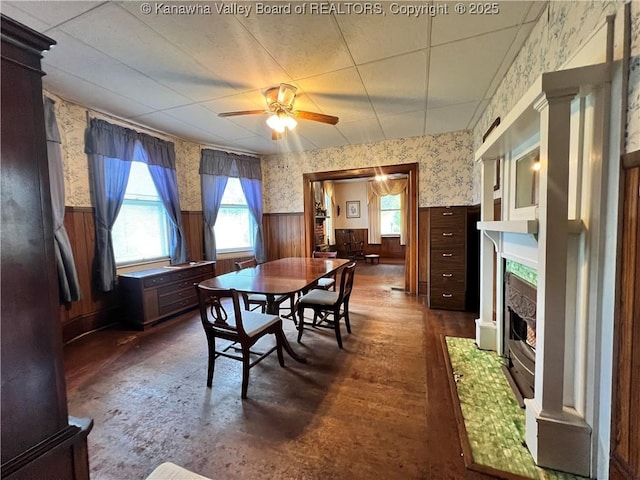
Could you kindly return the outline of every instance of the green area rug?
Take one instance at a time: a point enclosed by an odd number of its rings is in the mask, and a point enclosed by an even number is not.
[[[458,421],[460,435],[466,462],[469,468],[503,478],[512,479],[522,478],[527,479],[572,480],[584,478],[536,466],[532,457],[525,445],[525,411],[519,405],[502,370],[503,359],[495,353],[478,349],[473,339],[450,337],[445,337],[443,343],[445,354],[448,354],[453,397],[459,400]]]

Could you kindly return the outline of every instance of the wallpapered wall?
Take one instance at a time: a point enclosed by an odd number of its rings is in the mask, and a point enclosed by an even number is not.
[[[483,133],[487,130],[496,117],[504,117],[515,105],[540,74],[560,69],[605,21],[608,15],[622,14],[621,1],[596,1],[565,2],[557,1],[550,2],[547,13],[543,14],[505,76],[474,130],[474,147],[480,146]],[[625,152],[630,152],[640,148],[640,2],[634,1],[631,5],[631,50]],[[480,193],[480,167],[476,164],[474,168],[474,203],[479,203]]]
[[[340,147],[295,154],[263,157],[264,213],[303,212],[302,174],[306,173],[402,163],[418,163],[420,180],[419,189],[419,207],[439,205],[466,205],[479,203],[479,169],[473,160],[474,147],[495,117],[507,113],[540,73],[559,68],[604,20],[606,16],[619,10],[620,2],[551,2],[548,13],[543,15],[499,87],[493,99],[473,132],[454,132],[431,136],[409,138],[363,145]],[[56,101],[57,116],[61,132],[64,164],[66,203],[70,206],[90,206],[87,160],[84,150],[84,131],[86,127],[86,109],[53,96]],[[629,83],[626,143],[625,151],[630,152],[640,148],[640,2],[632,2],[632,40]],[[181,206],[182,210],[201,210],[200,187],[198,171],[201,145],[174,138],[167,138],[175,143]]]
[[[337,147],[294,154],[266,156],[262,163],[264,186],[265,212],[278,213],[303,211],[303,189],[302,174],[316,172],[409,163],[419,163],[419,207],[439,205],[469,205],[472,201],[473,175],[473,153],[471,132],[461,131],[430,136],[416,137],[353,146]]]

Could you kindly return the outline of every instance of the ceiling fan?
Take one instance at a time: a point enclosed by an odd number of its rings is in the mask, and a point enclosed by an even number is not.
[[[270,114],[267,123],[272,130],[272,139],[275,140],[282,138],[282,134],[287,130],[293,130],[297,124],[296,118],[314,121],[334,125],[338,124],[339,117],[319,113],[293,109],[297,88],[289,84],[281,83],[279,87],[268,88],[264,94],[267,105],[267,110],[253,110],[226,112],[218,114],[219,117],[226,117],[243,115],[264,114]]]

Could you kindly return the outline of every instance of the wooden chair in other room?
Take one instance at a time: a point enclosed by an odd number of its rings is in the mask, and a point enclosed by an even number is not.
[[[259,312],[244,310],[240,307],[239,294],[235,289],[228,290],[209,288],[195,283],[198,298],[201,321],[204,328],[208,344],[208,362],[207,385],[211,389],[216,357],[222,356],[243,362],[241,399],[247,398],[249,370],[272,352],[276,350],[280,365],[284,367],[283,351],[284,335],[282,327],[282,321],[277,315],[265,314]],[[260,354],[250,351],[251,347],[261,338],[268,334],[275,335],[276,344],[266,352]],[[232,342],[224,348],[216,351],[216,337]],[[232,311],[228,313],[222,305],[222,300],[231,298]],[[240,351],[240,356],[229,352],[231,349]],[[257,359],[251,362],[251,354],[258,355]]]
[[[331,290],[335,291],[336,287],[336,280],[337,272],[334,271],[333,273],[327,276],[320,278],[317,282],[314,288],[318,288],[327,290]],[[337,258],[337,252],[333,251],[313,251],[312,254],[312,258]]]
[[[263,294],[253,294],[241,293],[246,310],[250,310],[252,311],[260,308],[262,313],[266,313],[267,297]],[[282,303],[289,299],[290,303],[289,309],[290,313],[282,316],[285,318],[290,318],[295,320],[295,309],[294,304],[295,300],[294,295],[281,295],[275,297],[275,302],[278,306],[279,310]],[[238,271],[247,268],[252,268],[258,265],[256,258],[255,257],[247,260],[235,262],[235,269]]]
[[[314,314],[312,326],[316,327],[329,327],[334,329],[336,338],[339,348],[343,348],[342,340],[340,330],[340,319],[344,318],[347,332],[351,333],[349,317],[349,301],[354,279],[356,262],[352,262],[342,269],[341,279],[339,291],[335,292],[321,289],[314,289],[309,292],[298,299],[297,307],[298,317],[298,342],[300,342],[302,337],[305,323],[304,320],[304,311],[307,307],[313,310]]]

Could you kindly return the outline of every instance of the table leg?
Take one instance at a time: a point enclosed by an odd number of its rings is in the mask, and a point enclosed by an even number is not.
[[[277,333],[280,342],[285,351],[295,360],[301,363],[307,363],[306,358],[299,355],[293,350],[282,330]],[[267,301],[266,310],[268,314],[279,315],[278,306],[275,302],[275,296],[271,294],[266,294]]]

